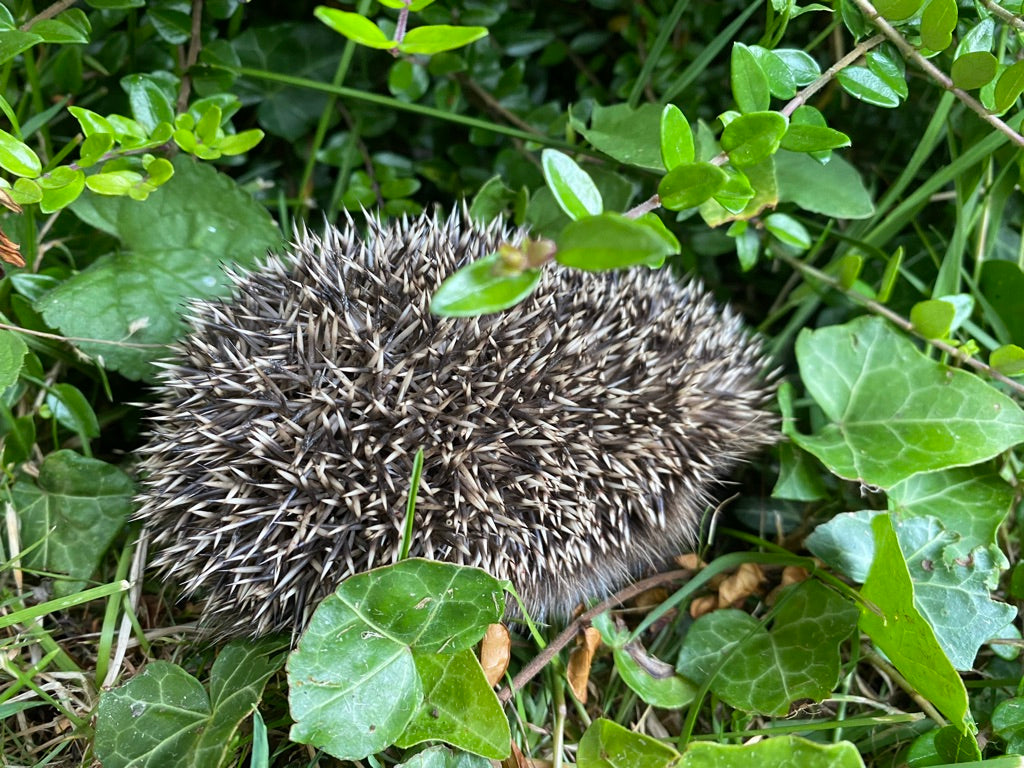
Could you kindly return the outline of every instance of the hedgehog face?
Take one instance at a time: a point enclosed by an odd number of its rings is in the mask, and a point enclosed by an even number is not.
[[[249,275],[234,275],[235,299],[193,305],[190,332],[163,371],[142,464],[141,518],[157,552],[152,566],[206,599],[202,624],[226,635],[303,629],[316,605],[348,575],[397,560],[414,454],[424,448],[424,468],[416,506],[412,554],[481,567],[515,584],[532,616],[562,618],[585,599],[607,593],[694,543],[700,514],[716,486],[742,458],[775,440],[776,420],[763,409],[773,393],[764,353],[731,310],[715,305],[697,282],[679,283],[669,273],[644,270],[598,274],[549,269],[532,297],[501,315],[454,319],[430,315],[430,297],[446,276],[465,262],[489,254],[510,236],[499,223],[483,230],[457,214],[442,222],[426,216],[387,225],[371,219],[365,240],[350,226],[303,238],[291,252]]]

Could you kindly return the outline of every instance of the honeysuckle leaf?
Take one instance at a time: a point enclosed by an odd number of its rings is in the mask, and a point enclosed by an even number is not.
[[[731,54],[730,65],[730,83],[734,100],[741,113],[754,113],[766,111],[770,104],[771,93],[767,76],[750,49],[742,43],[734,43]]]
[[[540,281],[543,272],[539,269],[530,269],[519,272],[508,272],[502,269],[502,256],[498,251],[464,266],[447,278],[434,294],[431,303],[431,311],[438,315],[453,316],[474,316],[500,311],[515,305],[527,297]]]
[[[814,331],[803,330],[797,339],[796,354],[804,384],[831,422],[812,435],[794,434],[793,439],[841,476],[887,489],[916,473],[979,463],[1024,440],[1024,413],[1018,405],[974,375],[926,358],[910,341],[879,318],[862,317],[847,324]]]
[[[12,174],[23,177],[37,177],[42,171],[42,164],[37,154],[26,144],[9,133],[0,129],[0,167]]]
[[[409,31],[397,47],[402,53],[428,55],[466,46],[488,35],[488,30],[483,27],[463,27],[444,25],[429,25],[415,28]]]
[[[558,239],[557,261],[563,265],[589,270],[614,269],[636,265],[661,266],[665,258],[676,251],[662,233],[643,223],[629,219],[617,213],[606,212],[599,215],[580,219],[569,224],[562,232]]]
[[[959,56],[953,61],[950,72],[954,85],[965,90],[981,88],[993,80],[998,70],[998,62],[993,54],[988,51],[977,51],[965,53]]]
[[[542,167],[548,186],[562,210],[573,220],[599,215],[603,209],[602,198],[592,178],[567,155],[556,150],[547,149],[542,152]]]
[[[780,113],[767,111],[744,114],[732,121],[725,127],[721,139],[721,148],[728,154],[730,162],[739,167],[753,165],[766,159],[777,151],[788,127],[788,119]]]
[[[700,685],[712,676],[709,688],[731,706],[747,711],[784,716],[793,701],[804,698],[820,700],[832,692],[840,673],[840,644],[855,630],[858,612],[855,606],[818,582],[811,580],[788,588],[784,603],[782,595],[770,629],[746,612],[730,609],[715,611],[697,619],[686,635],[677,665],[677,672]]]
[[[925,0],[876,0],[875,7],[879,14],[888,19],[894,21],[900,21],[908,18],[916,13]]]
[[[323,6],[317,6],[314,11],[314,15],[331,29],[356,43],[372,48],[385,50],[397,47],[397,42],[391,39],[371,20],[357,13],[343,11]]]
[[[707,162],[689,162],[676,165],[659,182],[658,193],[663,206],[669,210],[680,211],[699,206],[718,192],[730,178],[722,168]]]
[[[956,0],[930,0],[923,10],[920,29],[922,42],[925,47],[936,52],[944,50],[952,43],[952,34],[957,25],[958,13]]]
[[[851,66],[839,72],[836,78],[845,91],[856,98],[872,105],[889,108],[900,106],[900,94],[874,72],[865,67],[857,66]]]
[[[661,140],[660,144],[662,160],[666,168],[670,171],[681,165],[692,163],[695,158],[695,149],[693,135],[690,125],[685,116],[675,105],[667,104],[662,112],[661,125]]]

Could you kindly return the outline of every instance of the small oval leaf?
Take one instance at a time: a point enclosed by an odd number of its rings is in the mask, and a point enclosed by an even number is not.
[[[677,166],[693,162],[695,158],[695,151],[693,135],[690,125],[685,116],[675,105],[667,104],[662,113],[660,131],[661,155],[665,168],[670,171]]]
[[[541,269],[532,269],[510,274],[502,269],[501,253],[495,252],[464,266],[446,279],[434,294],[431,303],[431,312],[444,316],[474,316],[503,310],[520,302],[533,291],[541,277]]]
[[[755,112],[742,115],[728,124],[723,132],[721,139],[721,147],[729,156],[730,161],[737,166],[753,165],[772,155],[778,150],[780,143],[788,128],[788,119],[779,112]]]
[[[12,174],[23,177],[37,177],[42,171],[42,165],[38,156],[29,146],[6,131],[0,130],[0,167]]]
[[[575,220],[600,214],[604,208],[601,195],[591,177],[568,156],[556,150],[547,149],[542,152],[542,167],[548,185],[560,206],[570,218]]]
[[[661,180],[658,187],[658,193],[663,206],[670,210],[679,211],[697,207],[717,193],[726,183],[728,176],[722,168],[707,162],[691,163],[675,166]]]

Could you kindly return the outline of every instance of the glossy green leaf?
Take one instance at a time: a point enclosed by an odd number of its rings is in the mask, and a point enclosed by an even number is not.
[[[131,189],[143,181],[142,175],[134,171],[124,170],[103,172],[87,177],[85,183],[90,190],[98,194],[112,196],[123,196],[128,195]]]
[[[670,244],[658,233],[649,227],[616,213],[606,212],[600,215],[574,221],[566,227],[558,238],[557,261],[563,265],[588,270],[601,270],[627,267],[635,265],[660,266],[666,257],[674,252]]]
[[[42,188],[36,180],[22,177],[15,180],[11,190],[11,195],[14,200],[21,205],[33,204],[41,201],[43,194]]]
[[[372,21],[357,13],[348,12],[324,6],[317,6],[314,11],[314,15],[331,29],[356,43],[377,49],[388,49],[395,48],[398,44],[393,40],[389,39],[381,29]]]
[[[0,130],[0,167],[12,174],[23,177],[37,177],[42,171],[42,165],[38,156],[29,146],[6,131]]]
[[[958,58],[964,54],[983,51],[990,52],[994,46],[996,25],[993,18],[985,18],[976,24],[963,35],[955,51],[955,56]]]
[[[1010,108],[1024,90],[1024,60],[1020,60],[1008,67],[999,77],[996,83],[994,94],[995,108],[997,112],[1003,112]]]
[[[83,171],[62,166],[55,169],[49,178],[45,177],[40,178],[40,186],[42,190],[42,196],[39,202],[41,212],[50,213],[67,207],[77,199],[85,187],[85,175]]]
[[[1024,374],[1024,349],[1016,345],[1011,344],[1000,347],[992,351],[989,360],[989,364],[996,370],[1008,376],[1018,376]]]
[[[912,342],[878,318],[862,317],[845,325],[801,331],[795,348],[803,382],[830,422],[813,435],[793,434],[793,439],[841,476],[886,489],[917,473],[979,463],[1024,440],[1024,413],[1017,404],[972,374],[946,366],[923,355]]]
[[[952,43],[952,34],[956,27],[958,19],[958,10],[956,0],[929,0],[922,15],[920,31],[923,45],[933,51],[943,51]]]
[[[767,77],[753,54],[747,46],[741,43],[734,43],[732,50],[730,64],[730,81],[733,97],[740,111],[744,113],[754,113],[766,111],[770,104],[770,90]]]
[[[423,698],[411,721],[396,742],[397,746],[407,748],[424,742],[440,740],[478,755],[498,760],[508,756],[511,737],[508,720],[472,649],[465,649],[456,653],[414,652],[413,656],[423,688]]]
[[[940,339],[948,337],[955,314],[955,308],[948,302],[940,300],[929,300],[920,302],[911,307],[910,319],[916,331],[926,338],[935,338]]]
[[[849,290],[854,287],[861,274],[864,263],[864,258],[860,254],[852,253],[844,256],[840,259],[837,266],[836,275],[840,285],[843,290]]]
[[[346,578],[334,593],[320,604],[287,664],[293,741],[316,746],[341,759],[360,760],[398,741],[412,722],[415,735],[425,727],[416,719],[426,696],[439,715],[443,709],[452,727],[464,727],[458,712],[465,703],[459,690],[466,680],[454,669],[448,679],[447,658],[466,650],[481,639],[488,624],[499,621],[504,609],[504,585],[481,570],[421,559],[411,559]],[[421,672],[417,658],[429,667]],[[444,727],[444,738],[453,731]]]
[[[879,513],[872,522],[876,555],[860,594],[868,604],[861,609],[860,627],[913,687],[959,727],[966,728],[970,720],[967,694],[962,681],[939,646],[931,626],[920,614],[914,604],[914,589],[908,569],[889,515]]]
[[[601,213],[603,209],[601,196],[592,178],[567,155],[556,150],[546,149],[542,152],[542,166],[545,178],[560,207],[572,219],[576,220]]]
[[[1024,753],[1024,697],[1014,697],[1000,701],[992,713],[991,722],[994,731],[1006,744],[1006,753],[1019,755]]]
[[[173,123],[175,114],[175,108],[164,87],[151,76],[140,74],[132,74],[121,79],[121,86],[128,94],[133,116],[148,132],[152,132],[161,122]]]
[[[405,8],[412,12],[418,12],[422,10],[435,2],[437,0],[377,0],[381,5],[398,10]]]
[[[744,744],[724,744],[707,741],[690,741],[677,768],[781,768],[863,768],[864,764],[856,746],[849,742],[825,744],[792,735],[780,735]]]
[[[995,57],[988,51],[977,51],[963,54],[955,59],[951,67],[951,78],[956,86],[965,90],[969,90],[983,87],[993,80],[998,68],[998,63]]]
[[[460,27],[444,25],[420,26],[409,31],[404,38],[398,45],[400,51],[407,54],[416,54],[429,55],[466,46],[488,35],[488,30],[483,27]]]
[[[783,243],[799,250],[805,250],[811,247],[812,241],[810,235],[802,223],[787,214],[779,213],[773,213],[764,218],[763,223],[765,229]]]
[[[777,182],[775,172],[775,156],[770,156],[759,163],[738,169],[729,168],[730,178],[713,199],[706,202],[699,209],[702,217],[709,226],[715,227],[728,222],[751,219],[769,208],[774,208],[779,201]],[[741,209],[737,210],[742,200],[748,195],[748,188],[754,192]],[[719,203],[720,196],[724,202]]]
[[[634,732],[610,720],[600,718],[593,721],[579,741],[576,768],[628,768],[632,766],[642,766],[646,768],[668,768],[676,764],[678,753],[669,746],[651,737]]]
[[[99,460],[82,456],[70,450],[62,449],[46,455],[35,480],[21,479],[14,485],[12,499],[20,522],[22,547],[29,552],[23,559],[24,567],[65,575],[69,578],[54,580],[54,592],[57,597],[73,594],[83,588],[113,540],[132,513],[134,487],[131,479],[117,467]]]
[[[542,273],[541,269],[532,269],[519,272],[510,272],[504,268],[501,253],[495,252],[461,268],[445,280],[435,293],[431,302],[431,312],[446,316],[473,316],[501,311],[518,303],[527,297],[540,281]]]
[[[661,139],[660,143],[662,160],[666,169],[670,171],[677,166],[694,162],[695,155],[694,140],[690,125],[683,113],[675,105],[667,104],[662,112],[661,125]]]
[[[916,13],[923,4],[924,0],[876,0],[875,5],[876,10],[885,18],[894,21],[900,21],[908,18]]]
[[[87,137],[94,133],[103,133],[114,135],[116,132],[110,122],[103,116],[97,113],[82,107],[72,106],[67,109],[76,119],[82,128],[83,134]]]
[[[663,206],[670,210],[684,210],[698,206],[710,198],[724,186],[728,178],[727,173],[718,166],[705,162],[678,164],[662,178],[658,186],[658,193]]]
[[[660,144],[660,134],[663,108],[655,104],[647,103],[634,110],[626,104],[616,104],[609,107],[596,106],[592,108],[588,125],[571,116],[571,121],[576,128],[595,148],[628,165],[659,171],[665,170],[661,157]]]
[[[791,123],[781,141],[780,146],[784,149],[797,152],[817,152],[846,147],[852,145],[850,139],[846,134],[828,127]]]
[[[14,29],[0,31],[0,64],[4,64],[35,45],[44,41],[41,35]]]
[[[723,132],[721,139],[722,148],[728,155],[731,163],[739,167],[755,164],[774,154],[778,149],[788,127],[787,118],[778,112],[752,112],[740,116],[728,124]]]
[[[756,193],[747,174],[737,169],[730,168],[727,172],[727,179],[722,187],[714,193],[713,200],[731,214],[741,214],[755,197]],[[749,165],[746,170],[750,170]]]
[[[782,59],[777,56],[773,50],[766,49],[760,46],[754,45],[747,48],[754,57],[767,80],[770,94],[776,98],[789,99],[796,95],[797,87],[796,81],[790,69]]]
[[[817,61],[806,52],[799,49],[790,49],[776,48],[772,52],[789,70],[796,85],[800,87],[807,86],[816,80],[820,76],[821,71]]]
[[[889,301],[899,276],[899,270],[903,260],[904,250],[900,245],[887,261],[885,269],[882,276],[876,298],[881,303],[885,303]]]
[[[877,106],[891,108],[899,106],[900,102],[900,94],[867,67],[851,66],[839,72],[836,79],[848,93],[858,99]]]
[[[255,147],[264,137],[264,132],[259,129],[251,129],[235,134],[229,134],[221,137],[214,142],[214,148],[227,157],[246,153]]]

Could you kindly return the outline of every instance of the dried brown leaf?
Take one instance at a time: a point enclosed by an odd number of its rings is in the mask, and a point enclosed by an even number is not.
[[[570,687],[575,697],[582,703],[587,703],[587,687],[593,657],[601,642],[599,631],[593,627],[587,627],[577,638],[577,646],[571,651],[567,669],[567,676]]]
[[[723,607],[738,604],[748,597],[759,593],[759,587],[766,579],[762,570],[757,564],[749,563],[744,563],[732,574],[723,581],[719,589],[719,605]]]
[[[489,685],[493,687],[502,679],[509,664],[511,643],[509,631],[503,624],[492,624],[488,626],[481,644],[480,661]]]

